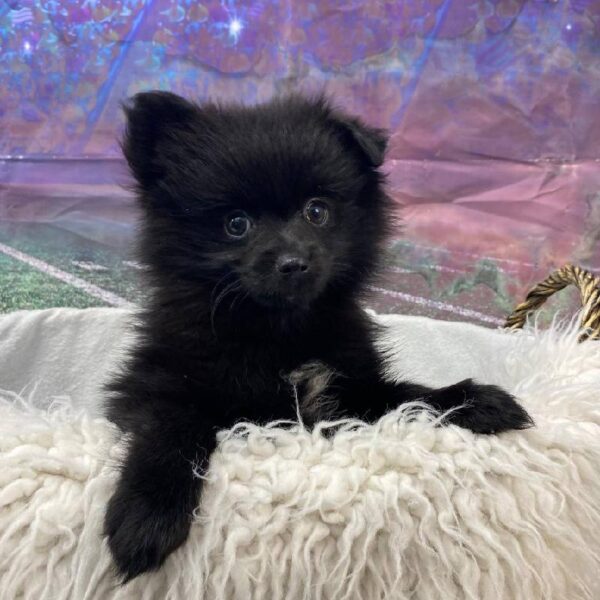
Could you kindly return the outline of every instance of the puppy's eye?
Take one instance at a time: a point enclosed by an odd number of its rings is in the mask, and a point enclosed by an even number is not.
[[[316,199],[311,199],[306,204],[303,211],[304,218],[310,223],[317,226],[322,226],[326,224],[329,218],[329,209],[327,205],[324,201]]]
[[[247,235],[251,226],[251,222],[248,216],[242,211],[236,211],[229,214],[225,219],[225,230],[228,235],[233,238],[240,239]]]

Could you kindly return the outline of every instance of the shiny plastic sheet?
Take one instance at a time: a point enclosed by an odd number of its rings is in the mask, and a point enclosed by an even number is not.
[[[141,89],[166,88],[191,97],[261,101],[285,89],[326,89],[340,105],[391,132],[387,169],[391,193],[402,210],[404,224],[393,243],[387,276],[378,286],[377,308],[497,324],[528,286],[568,260],[600,270],[600,254],[597,243],[600,220],[600,0],[274,1],[66,1],[18,2],[10,0],[0,4],[0,249],[15,249],[133,301],[136,297],[133,273],[125,266],[134,213],[129,195],[120,185],[127,180],[116,142],[121,124],[119,101]],[[18,286],[26,264],[13,253],[0,268]],[[82,290],[75,300],[64,294],[48,299],[45,303],[104,303]],[[3,309],[23,304],[26,294],[11,299],[3,286]]]

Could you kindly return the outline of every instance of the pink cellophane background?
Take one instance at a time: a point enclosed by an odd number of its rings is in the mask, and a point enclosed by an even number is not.
[[[258,102],[284,89],[326,89],[339,105],[390,131],[391,141],[386,167],[391,192],[402,212],[403,222],[391,246],[389,266],[370,304],[380,310],[411,313],[497,325],[533,283],[568,261],[600,270],[600,9],[600,0],[382,0],[312,1],[160,0],[10,1],[0,3],[0,310],[37,306],[114,304],[139,299],[135,264],[128,255],[135,215],[117,142],[122,120],[118,103],[138,90],[164,88],[201,100],[208,97]],[[45,264],[84,282],[75,289]],[[86,291],[86,282],[109,292],[106,297]],[[572,301],[566,295],[556,306],[565,307]]]

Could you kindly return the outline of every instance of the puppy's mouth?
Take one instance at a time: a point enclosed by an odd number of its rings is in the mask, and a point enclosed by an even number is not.
[[[260,273],[254,273],[246,277],[242,277],[242,282],[251,297],[259,306],[287,311],[302,310],[307,311],[322,292],[324,282],[320,273],[315,271],[302,277],[291,277],[287,278],[274,274],[265,275]]]
[[[289,310],[300,310],[305,311],[309,309],[314,301],[319,296],[320,288],[318,281],[305,281],[301,284],[281,285],[279,282],[252,290],[251,295],[259,305],[272,309]]]
[[[253,296],[256,302],[261,306],[272,309],[287,310],[293,309],[300,310],[308,310],[317,294],[298,293],[290,292],[275,292],[269,293],[257,294]]]

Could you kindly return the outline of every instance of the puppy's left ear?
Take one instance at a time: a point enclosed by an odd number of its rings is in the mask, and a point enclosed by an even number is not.
[[[386,130],[371,127],[364,124],[361,120],[356,118],[337,114],[334,118],[339,128],[346,143],[351,147],[358,149],[369,166],[376,168],[383,164],[388,141],[388,136]]]
[[[163,175],[170,156],[181,144],[179,137],[182,131],[186,131],[199,113],[199,108],[178,95],[163,91],[150,91],[137,94],[123,105],[126,121],[126,128],[121,144],[124,155],[134,176],[142,186],[147,187],[159,180]],[[169,143],[171,151],[165,153],[163,147]]]

